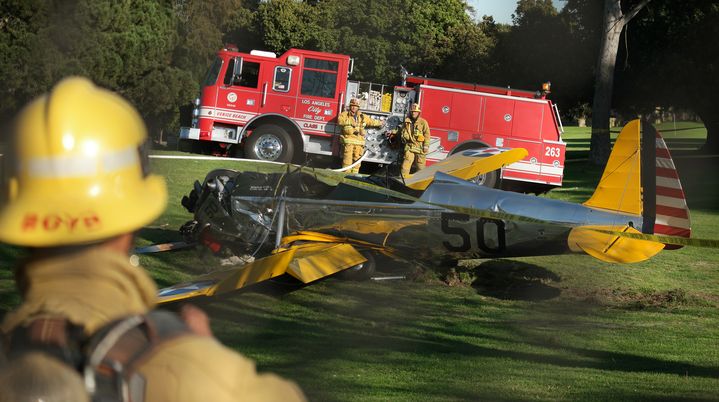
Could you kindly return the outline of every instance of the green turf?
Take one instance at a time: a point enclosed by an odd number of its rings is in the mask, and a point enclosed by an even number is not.
[[[464,261],[455,269],[466,282],[452,287],[428,274],[423,281],[351,282],[330,279],[287,294],[247,292],[201,303],[211,316],[218,339],[257,361],[259,369],[277,372],[298,382],[312,401],[590,401],[603,400],[682,401],[719,400],[719,250],[686,247],[680,250],[663,252],[646,263],[613,266],[582,255]],[[719,239],[719,178],[713,174],[719,166],[719,158],[694,158],[690,153],[677,148],[676,153],[685,153],[676,160],[692,212],[693,236]],[[179,198],[190,190],[192,182],[214,167],[230,168],[238,162],[176,161],[152,159],[153,169],[167,176],[171,202],[165,215],[140,233],[138,244],[181,239],[175,230],[192,216],[179,206]],[[143,264],[162,286],[216,268],[220,259],[191,249],[140,257]],[[602,171],[579,161],[567,165],[564,187],[546,196],[579,202],[589,197]],[[0,309],[7,310],[18,303],[8,268],[18,252],[6,247],[0,249]],[[670,146],[700,143],[703,129],[692,128],[667,135]],[[569,148],[569,159],[582,152],[580,143],[588,141],[587,133],[567,131],[565,140],[578,146]]]
[[[672,150],[676,153],[680,153],[693,152],[703,145],[706,139],[706,129],[703,124],[695,122],[665,122],[655,126],[660,132]],[[563,141],[567,143],[567,160],[571,161],[576,160],[583,160],[587,158],[590,147],[590,143],[591,127],[565,126],[562,136]],[[622,127],[614,127],[610,129],[610,134],[612,141],[615,139]]]

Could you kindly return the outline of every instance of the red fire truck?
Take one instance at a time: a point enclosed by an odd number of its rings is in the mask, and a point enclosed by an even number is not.
[[[270,52],[256,51],[241,53],[235,49],[227,48],[219,51],[202,84],[201,97],[195,101],[191,127],[182,127],[180,133],[180,149],[204,153],[219,154],[280,162],[301,161],[309,154],[338,156],[340,151],[339,128],[336,124],[338,115],[352,98],[358,98],[364,113],[387,122],[383,129],[367,130],[365,162],[389,164],[397,160],[399,148],[390,146],[384,131],[399,126],[412,102],[419,102],[431,129],[431,145],[427,160],[430,165],[458,151],[488,147],[512,148],[521,147],[528,149],[528,158],[479,178],[486,185],[497,186],[500,181],[529,189],[530,183],[558,187],[562,182],[565,152],[565,145],[561,137],[562,128],[557,107],[545,97],[547,91],[525,91],[404,75],[402,85],[393,86],[348,80],[353,68],[353,59],[346,55],[295,49],[291,49],[279,57]]]

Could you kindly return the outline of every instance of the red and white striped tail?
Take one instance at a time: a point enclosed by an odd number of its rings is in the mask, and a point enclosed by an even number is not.
[[[654,228],[654,234],[685,237],[689,239],[691,232],[689,211],[677,171],[665,142],[657,130],[656,137],[656,216]],[[669,246],[665,248],[680,248],[674,247]]]

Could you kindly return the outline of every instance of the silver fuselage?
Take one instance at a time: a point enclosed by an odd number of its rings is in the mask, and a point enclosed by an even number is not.
[[[270,236],[257,236],[257,227],[249,228],[246,220],[236,228],[239,232],[254,233],[248,241],[252,242],[298,231],[314,231],[366,241],[393,248],[398,254],[430,262],[443,259],[512,257],[570,253],[567,241],[568,235],[574,226],[596,225],[621,227],[628,224],[641,231],[641,217],[591,208],[578,204],[487,188],[442,174],[430,185],[417,202],[375,202],[348,200],[287,197],[268,197],[232,196],[231,203],[234,216],[257,216],[258,210],[265,219],[264,226]],[[479,217],[470,211],[490,211],[498,214],[493,217]],[[500,214],[509,214],[529,218],[525,220],[502,219]],[[470,212],[466,214],[439,205],[469,208]],[[529,222],[533,219],[544,222]]]

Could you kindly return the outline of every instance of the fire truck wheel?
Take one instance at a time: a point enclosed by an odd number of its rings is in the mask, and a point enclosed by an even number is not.
[[[294,151],[291,137],[283,128],[275,125],[263,125],[253,130],[252,136],[250,135],[244,148],[247,157],[251,159],[281,162],[289,162],[292,160]]]
[[[499,188],[500,184],[499,177],[499,170],[496,170],[479,175],[468,181],[484,186],[492,188]],[[477,149],[486,148],[486,146],[482,146],[482,144],[466,144],[463,146],[461,146],[451,151],[449,155],[452,155],[457,152],[464,151],[470,149]]]
[[[489,172],[474,177],[471,181],[479,185],[480,185],[492,188],[497,188],[499,183],[498,182],[498,169],[493,171]]]

